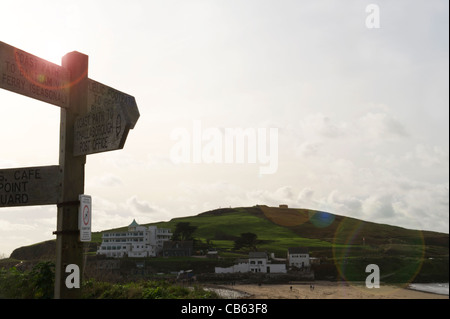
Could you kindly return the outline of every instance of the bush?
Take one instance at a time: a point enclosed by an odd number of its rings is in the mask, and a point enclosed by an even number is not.
[[[145,299],[165,299],[169,298],[169,296],[166,290],[161,287],[153,287],[155,288],[149,287],[143,291],[142,298]]]
[[[33,286],[34,294],[34,298],[41,299],[52,299],[54,296],[54,288],[55,270],[55,266],[53,262],[40,262],[35,266],[29,274],[29,278]]]
[[[14,299],[46,299],[53,298],[54,294],[54,264],[51,262],[40,262],[34,266],[32,270],[28,272],[23,272],[14,267],[7,270],[3,269],[0,270],[0,297]]]
[[[194,287],[193,289],[170,284],[165,281],[143,281],[135,283],[117,284],[88,280],[83,285],[83,298],[92,299],[206,299],[219,298],[216,294],[205,290],[199,287]]]
[[[166,281],[150,281],[132,282],[124,284],[116,284],[89,280],[82,283],[82,298],[89,299],[196,299],[219,298],[216,294],[205,290],[199,287],[189,288],[173,284]],[[17,299],[46,299],[54,297],[54,264],[51,262],[41,262],[33,267],[31,271],[25,272],[21,271],[14,267],[7,270],[3,268],[0,271],[0,298]]]

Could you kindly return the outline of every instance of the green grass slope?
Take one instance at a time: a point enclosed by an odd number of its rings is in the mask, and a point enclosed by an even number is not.
[[[257,235],[258,241],[256,247],[258,251],[274,252],[276,257],[286,257],[288,247],[308,247],[312,257],[320,257],[322,263],[315,273],[320,277],[322,273],[324,278],[340,276],[350,280],[363,280],[366,276],[364,269],[367,264],[375,263],[383,267],[383,278],[394,281],[403,281],[413,278],[419,278],[428,281],[434,278],[448,280],[449,234],[415,230],[382,224],[374,223],[329,213],[304,209],[255,206],[212,210],[195,216],[175,218],[167,222],[147,224],[174,230],[178,222],[187,222],[197,227],[193,235],[196,240],[198,250],[208,247],[217,248],[224,261],[232,262],[233,258],[247,255],[248,249],[234,250],[234,240],[244,233],[253,233]],[[18,248],[10,257],[19,260],[39,259],[40,255],[46,259],[54,254],[54,245],[44,241],[44,243]],[[90,254],[95,254],[96,246],[101,243],[101,232],[94,233],[89,248]],[[127,229],[127,226],[107,231],[122,231]]]
[[[260,243],[256,246],[259,251],[269,251],[285,256],[287,247],[301,246],[316,247],[331,247],[330,243],[316,238],[312,239],[298,236],[295,232],[285,227],[274,224],[268,220],[257,215],[248,208],[237,208],[224,211],[223,210],[204,213],[193,217],[177,218],[167,222],[155,224],[160,227],[175,229],[176,224],[180,222],[188,222],[197,228],[194,234],[195,238],[204,242],[211,241],[214,246],[224,251],[233,250],[234,240],[244,233],[250,232],[256,234]]]
[[[216,247],[225,251],[232,251],[234,240],[243,233],[248,232],[255,233],[260,242],[257,246],[257,250],[273,252],[280,256],[285,256],[288,247],[300,246],[309,248],[313,255],[332,258],[354,257],[371,255],[384,256],[403,256],[427,258],[431,257],[448,256],[449,243],[448,234],[426,231],[413,230],[389,225],[374,223],[328,213],[302,209],[278,208],[262,206],[220,209],[202,213],[196,216],[176,218],[168,222],[161,222],[153,225],[174,229],[178,222],[188,222],[192,225],[197,227],[194,237],[199,240],[212,242]]]

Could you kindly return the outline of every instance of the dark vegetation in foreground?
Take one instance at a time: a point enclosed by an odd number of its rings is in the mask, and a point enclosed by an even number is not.
[[[219,297],[213,292],[207,291],[197,285],[189,287],[164,281],[142,281],[126,283],[122,284],[116,283],[96,281],[91,279],[82,283],[82,298],[85,299],[216,299]],[[53,262],[39,262],[30,271],[22,271],[14,267],[8,269],[0,268],[0,298],[15,299],[52,299],[54,296],[54,281],[55,275]]]

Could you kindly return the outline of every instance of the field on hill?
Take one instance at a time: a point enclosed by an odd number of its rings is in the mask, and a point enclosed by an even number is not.
[[[243,233],[250,232],[256,234],[259,241],[257,248],[260,251],[274,252],[278,257],[285,257],[287,252],[287,248],[300,246],[305,247],[314,247],[331,248],[332,243],[315,238],[300,237],[293,231],[285,227],[271,223],[270,221],[246,210],[242,208],[238,208],[225,212],[220,212],[204,213],[193,217],[179,218],[174,219],[168,222],[157,223],[155,226],[175,229],[177,223],[182,222],[188,222],[192,225],[197,227],[194,237],[205,242],[210,241],[215,247],[224,251],[228,250],[232,250],[235,240]]]
[[[373,223],[323,212],[301,209],[277,208],[262,206],[220,209],[203,213],[196,216],[172,219],[168,222],[161,222],[152,225],[174,229],[179,222],[187,222],[198,228],[193,235],[198,240],[212,242],[216,247],[224,251],[231,250],[235,239],[243,233],[250,232],[256,234],[260,242],[257,246],[258,250],[272,252],[281,257],[285,257],[287,248],[297,246],[308,247],[313,255],[332,258],[365,256],[374,255],[421,257],[427,257],[448,256],[448,234],[406,229],[394,226]]]

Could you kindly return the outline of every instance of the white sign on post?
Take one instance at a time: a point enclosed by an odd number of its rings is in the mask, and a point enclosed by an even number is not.
[[[91,242],[91,231],[92,209],[92,201],[91,196],[87,195],[79,195],[80,204],[79,213],[79,219],[80,241],[83,242]]]

